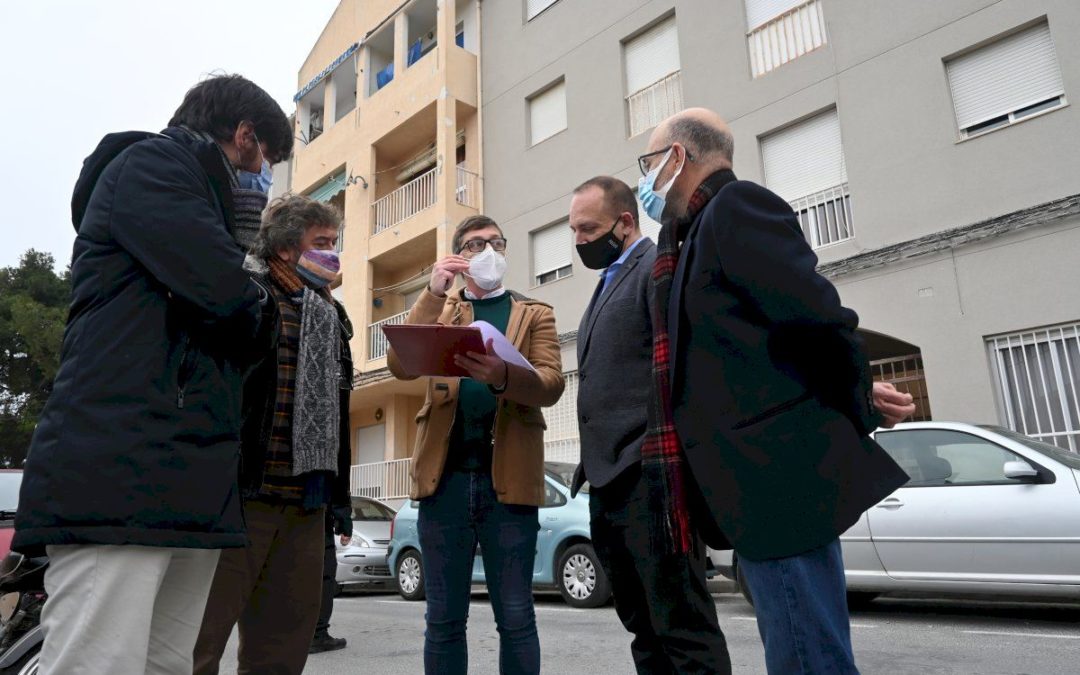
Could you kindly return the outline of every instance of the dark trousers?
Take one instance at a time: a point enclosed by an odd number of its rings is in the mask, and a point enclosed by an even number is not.
[[[251,500],[244,503],[248,543],[244,548],[224,549],[218,563],[194,653],[194,675],[217,675],[221,657],[234,626],[239,624],[238,675],[299,675],[304,669],[319,612],[323,555],[324,509],[305,511],[298,507]]]
[[[333,529],[334,525],[331,513],[327,508],[325,523],[322,592],[319,614],[315,630],[315,634],[327,634],[329,629],[331,616],[333,611],[334,598],[337,592],[338,586],[336,581],[337,563]]]
[[[594,548],[612,585],[616,611],[626,629],[634,635],[631,648],[638,674],[645,675],[688,673],[731,674],[731,663],[725,639],[719,627],[714,602],[708,590],[705,575],[705,547],[701,542],[690,556],[660,553],[650,544],[649,524],[652,517],[647,486],[642,479],[640,465],[634,465],[605,487],[592,488],[590,496],[591,530]]]
[[[436,492],[420,502],[417,524],[425,577],[427,608],[424,653],[425,672],[429,675],[464,675],[468,669],[466,632],[475,552],[479,542],[491,605],[500,639],[500,673],[507,675],[537,675],[540,671],[540,651],[532,594],[532,579],[539,526],[537,506],[503,505],[497,501],[490,474],[482,472],[451,472],[444,475]]]

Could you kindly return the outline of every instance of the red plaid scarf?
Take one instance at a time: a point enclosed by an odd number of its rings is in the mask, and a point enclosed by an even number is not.
[[[649,489],[653,512],[661,520],[652,527],[653,542],[682,555],[692,550],[695,538],[690,520],[687,490],[688,473],[680,439],[674,424],[670,372],[672,347],[668,330],[668,307],[674,274],[679,260],[679,249],[697,215],[725,184],[736,179],[731,170],[723,170],[708,177],[690,197],[685,215],[680,218],[666,221],[659,234],[656,259],[652,274],[653,381],[649,409],[649,424],[642,452],[642,470]]]

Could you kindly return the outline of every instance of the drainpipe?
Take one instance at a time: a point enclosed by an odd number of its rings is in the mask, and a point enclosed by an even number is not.
[[[484,213],[485,193],[484,149],[483,102],[482,70],[483,44],[482,36],[483,32],[482,25],[482,0],[476,0],[476,22],[477,66],[476,70],[477,88],[477,132],[478,158],[477,167],[479,190],[478,208],[480,213]]]

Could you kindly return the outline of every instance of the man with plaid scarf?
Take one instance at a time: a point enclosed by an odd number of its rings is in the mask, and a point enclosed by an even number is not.
[[[841,305],[837,290],[814,270],[817,262],[788,203],[763,187],[737,179],[732,171],[733,138],[726,124],[712,111],[691,108],[658,125],[640,162],[639,198],[650,216],[663,222],[652,277],[653,379],[648,431],[642,450],[642,471],[654,504],[651,532],[656,546],[676,554],[691,554],[703,541],[715,548],[734,548],[754,599],[769,673],[857,673],[852,652],[839,535],[858,520],[862,512],[904,483],[908,477],[868,435],[879,425],[899,421],[876,410],[867,356],[857,332],[858,316]]]

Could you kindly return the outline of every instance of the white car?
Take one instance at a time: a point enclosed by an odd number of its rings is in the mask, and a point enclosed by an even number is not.
[[[848,589],[853,600],[865,600],[890,591],[1080,599],[1080,455],[999,427],[947,422],[905,423],[875,432],[875,439],[911,477],[910,481],[863,514],[859,521],[841,536]],[[736,580],[748,601],[750,594],[739,576],[737,556],[728,551],[717,566],[724,575]]]
[[[337,564],[336,580],[342,586],[388,586],[394,581],[387,563],[387,550],[390,539],[390,529],[395,513],[393,509],[381,502],[372,498],[353,496],[352,501],[353,535],[348,546],[342,546],[340,537],[335,536]]]

